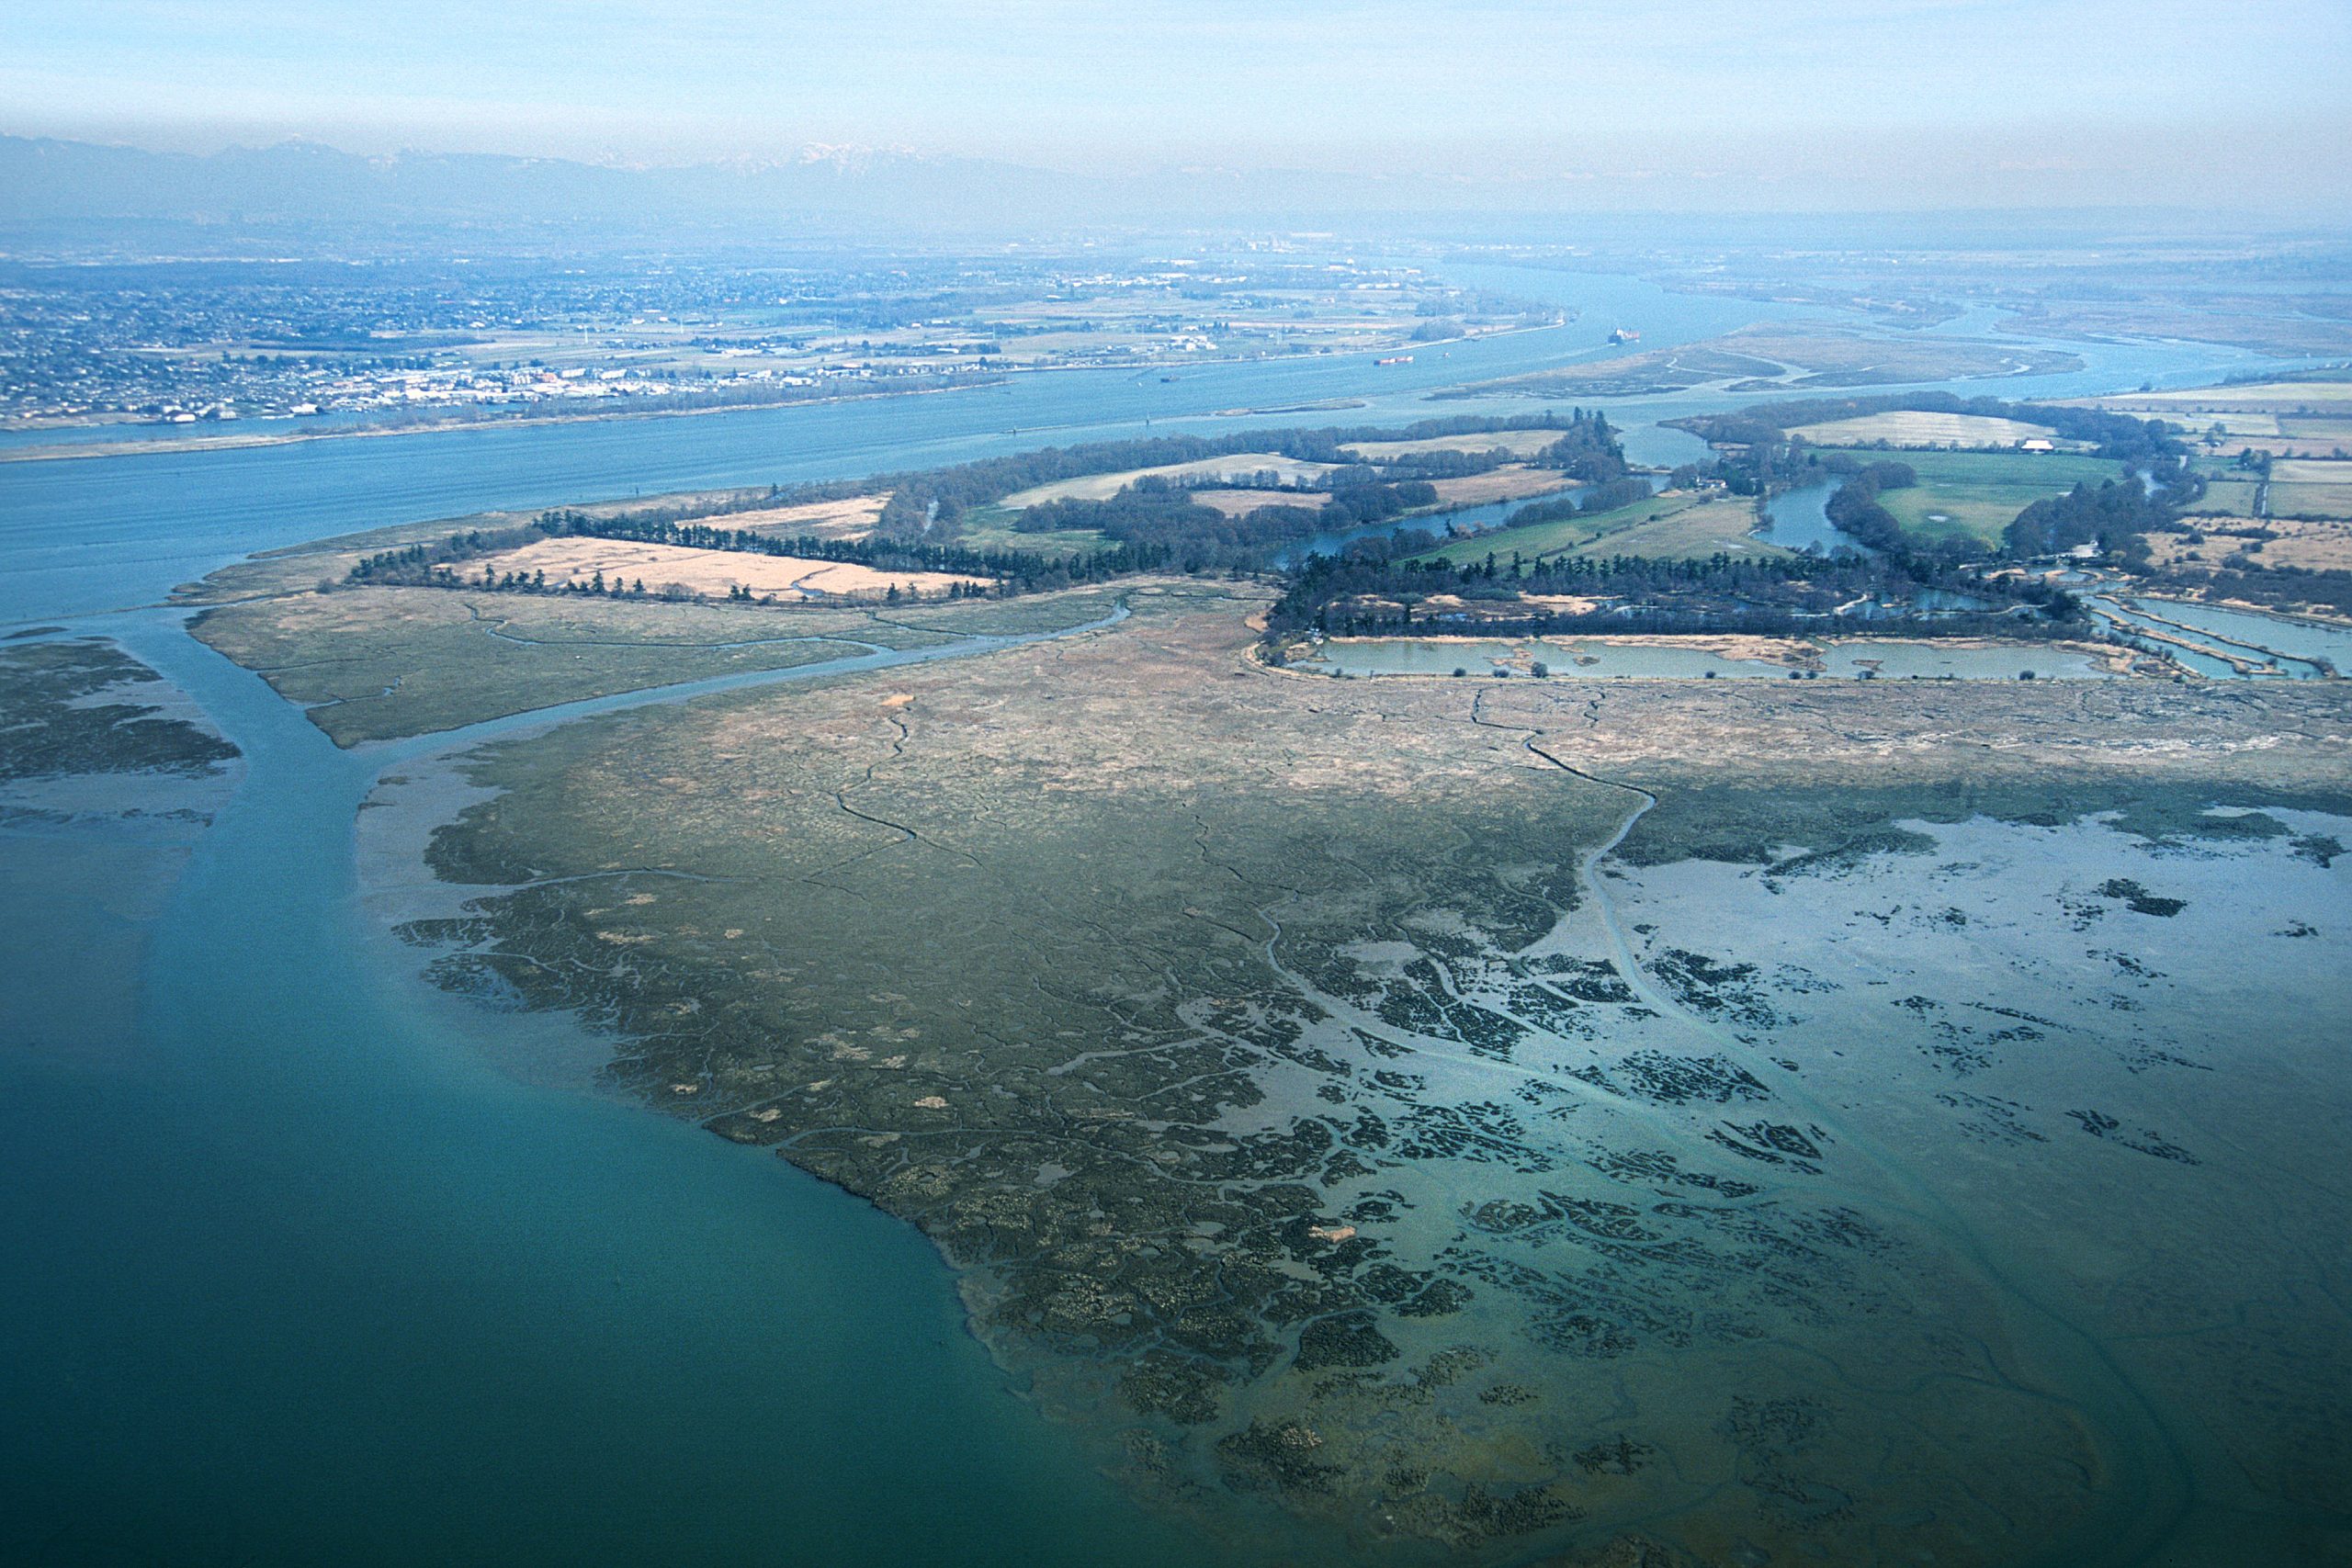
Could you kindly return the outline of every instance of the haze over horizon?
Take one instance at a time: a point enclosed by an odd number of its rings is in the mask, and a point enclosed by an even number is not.
[[[194,7],[124,0],[66,6],[39,0],[0,18],[0,131],[193,152],[308,138],[355,152],[486,152],[632,166],[785,159],[809,144],[887,147],[1117,177],[1170,169],[1320,175],[1489,193],[1498,207],[1794,210],[1831,208],[2205,206],[2299,218],[2335,216],[2352,194],[2352,7],[2303,0],[2229,13],[2179,3],[1814,0],[1784,7],[1642,0],[1600,12],[1496,0],[1432,13],[1392,0],[1318,0],[1268,17],[1227,0],[1107,7],[1040,0],[989,10],[903,1],[857,9],[595,0],[522,16],[428,0],[352,14],[260,0]]]

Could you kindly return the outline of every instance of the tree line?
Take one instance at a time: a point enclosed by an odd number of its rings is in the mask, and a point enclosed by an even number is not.
[[[1899,624],[1901,635],[2078,635],[2084,612],[2064,590],[2040,581],[1988,583],[1960,576],[1933,559],[1917,562],[1928,575],[1916,578],[1901,563],[1849,557],[1749,557],[1720,552],[1700,558],[1557,557],[1531,561],[1516,553],[1457,564],[1440,558],[1381,558],[1368,553],[1311,558],[1292,573],[1288,588],[1268,615],[1270,637],[1314,630],[1337,635],[1402,631],[1455,610],[1416,610],[1438,594],[1477,603],[1510,604],[1538,597],[1589,598],[1614,603],[1585,616],[1533,608],[1523,617],[1476,615],[1479,628],[1510,631],[1537,628],[1674,632],[1745,630],[1765,632],[1818,631],[1837,610],[1863,599],[1904,601],[1924,588],[1958,589],[1990,606],[1980,614],[1907,614],[1894,604],[1864,624],[1879,628]]]
[[[544,570],[524,573],[486,567],[480,575],[458,569],[476,559],[549,537],[588,537],[860,565],[886,573],[949,573],[993,580],[989,591],[956,585],[950,597],[1035,592],[1164,569],[1170,564],[1168,550],[1148,541],[1051,558],[1036,552],[800,536],[789,538],[659,515],[630,513],[597,516],[573,509],[553,509],[516,529],[454,533],[444,539],[377,553],[356,562],[343,581],[353,586],[426,586],[494,592],[593,593],[616,597],[691,597],[673,585],[608,582],[598,570],[590,583],[547,581]],[[741,589],[729,597],[752,597]]]
[[[1024,508],[1012,525],[1022,533],[1091,530],[1125,545],[1155,544],[1188,571],[1232,567],[1263,569],[1285,547],[1317,536],[1380,523],[1438,503],[1439,494],[1428,481],[1386,482],[1377,479],[1334,486],[1321,508],[1276,502],[1235,516],[1195,502],[1188,491],[1161,476],[1147,475],[1114,496],[1098,500],[1059,499]]]
[[[2096,457],[2143,465],[2187,456],[2183,428],[2160,420],[2146,420],[2096,409],[2013,401],[1990,397],[1966,398],[1945,392],[1913,392],[1848,398],[1796,400],[1761,404],[1727,413],[1696,415],[1667,423],[1723,446],[1792,445],[1790,432],[1809,425],[1898,411],[1975,415],[2036,424],[2052,430],[2060,438],[2091,444]]]
[[[1339,427],[1245,431],[1216,437],[1165,435],[1046,448],[947,468],[884,476],[870,484],[869,492],[888,489],[892,494],[876,525],[877,534],[904,540],[955,537],[966,513],[1030,488],[1070,479],[1262,452],[1296,461],[1359,468],[1347,449],[1362,443],[1533,430],[1558,430],[1561,435],[1528,460],[1539,466],[1557,468],[1572,479],[1610,479],[1623,477],[1624,460],[1614,433],[1600,412],[1577,408],[1564,419],[1554,412],[1511,417],[1459,416],[1418,422],[1403,428]]]

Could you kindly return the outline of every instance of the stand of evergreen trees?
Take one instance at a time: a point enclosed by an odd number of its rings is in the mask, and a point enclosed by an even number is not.
[[[1614,600],[1637,606],[1631,614],[1611,609],[1578,617],[1534,608],[1523,616],[1477,617],[1477,627],[1503,633],[1545,628],[1646,632],[1820,632],[1826,626],[1920,636],[1999,635],[2003,637],[2081,635],[2084,612],[2065,591],[2037,581],[1984,582],[1931,559],[1917,562],[1928,575],[1916,577],[1902,562],[1846,557],[1749,557],[1720,552],[1703,558],[1560,557],[1532,562],[1497,555],[1458,566],[1441,558],[1382,559],[1365,556],[1311,558],[1293,573],[1289,588],[1269,613],[1269,636],[1315,630],[1336,634],[1401,631],[1431,626],[1430,615],[1415,607],[1437,594],[1499,604],[1551,596]],[[1960,592],[1994,606],[1978,615],[1903,615],[1831,619],[1835,611],[1864,599],[1902,601],[1930,587]]]
[[[1916,392],[1837,399],[1810,399],[1764,403],[1730,413],[1697,415],[1668,423],[1717,445],[1790,445],[1788,432],[1814,424],[1894,412],[1918,412],[1976,415],[2036,424],[2052,430],[2063,439],[2090,443],[2097,457],[2146,466],[2186,456],[2181,428],[2160,420],[2145,420],[2099,410],[2047,404],[2014,402],[1992,397],[1964,398],[1944,392]]]
[[[1158,547],[1186,570],[1229,567],[1261,569],[1284,547],[1317,536],[1382,522],[1438,502],[1438,491],[1426,480],[1390,483],[1376,479],[1335,486],[1320,509],[1276,502],[1236,516],[1194,502],[1188,491],[1159,476],[1146,476],[1114,496],[1097,500],[1061,499],[1024,508],[1013,525],[1023,534],[1091,529],[1125,545]]]
[[[1888,462],[1862,467],[1838,490],[1824,505],[1824,514],[1832,526],[1869,548],[1897,558],[1908,566],[1919,543],[1905,532],[1898,521],[1876,501],[1883,491],[1910,488],[1917,484],[1917,472],[1905,464]],[[1984,554],[1972,540],[1946,541],[1958,547],[1951,554]]]
[[[2004,529],[2004,547],[2018,558],[2059,553],[2086,543],[2097,544],[2107,555],[2143,559],[2148,552],[2142,536],[2149,531],[2176,531],[2183,509],[2203,496],[2204,480],[2180,465],[2168,473],[2169,482],[2150,486],[2135,475],[2093,487],[2080,482],[2067,494],[2035,501]]]
[[[1425,481],[1423,454],[1398,465],[1362,466],[1346,450],[1363,442],[1557,429],[1560,437],[1526,460],[1593,483],[1623,478],[1624,456],[1603,413],[1578,408],[1564,418],[1555,413],[1506,417],[1459,416],[1415,423],[1402,429],[1375,427],[1255,430],[1215,437],[1170,435],[1049,448],[948,468],[881,477],[870,488],[892,491],[876,528],[878,536],[900,540],[953,539],[966,512],[1039,485],[1077,478],[1255,453],[1341,467],[1329,481],[1335,488],[1355,488],[1396,478]],[[1204,518],[1184,520],[1205,537],[1216,531]],[[1101,522],[1072,522],[1064,527],[1102,527]]]
[[[1319,534],[1376,524],[1438,502],[1432,479],[1484,471],[1508,460],[1551,468],[1599,488],[1627,480],[1623,453],[1604,414],[1580,409],[1521,416],[1453,416],[1392,427],[1255,430],[1215,437],[1155,436],[1039,450],[947,468],[741,492],[718,502],[695,502],[597,515],[572,509],[551,510],[527,530],[479,531],[372,556],[351,570],[349,581],[553,592],[542,583],[482,579],[454,570],[470,558],[541,537],[572,535],[850,562],[883,570],[943,571],[994,578],[1003,592],[1019,592],[1157,570],[1268,569],[1285,548]],[[1332,466],[1311,488],[1329,497],[1319,508],[1291,503],[1288,487],[1269,490],[1269,504],[1237,517],[1196,503],[1183,488],[1148,475],[1112,498],[1052,502],[1024,510],[1014,525],[1021,532],[1094,531],[1112,544],[1052,559],[1032,551],[968,547],[957,542],[962,517],[971,509],[1055,480],[1253,452]],[[728,528],[714,519],[727,513],[888,492],[874,532],[863,541],[780,536]],[[1405,454],[1392,463],[1368,464],[1349,456],[1359,443],[1532,431],[1558,433],[1532,457],[1514,458],[1505,448]]]

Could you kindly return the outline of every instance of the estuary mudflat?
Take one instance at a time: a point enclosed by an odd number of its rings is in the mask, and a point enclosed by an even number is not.
[[[958,1270],[974,1330],[1130,1485],[1238,1545],[1256,1517],[1351,1555],[1515,1560],[1535,1549],[1854,1553],[1870,1539],[1970,1562],[2261,1528],[2291,1543],[2295,1506],[2335,1507],[2325,1475],[2279,1465],[2217,1492],[2207,1456],[2259,1451],[2288,1409],[2324,1449],[2337,1365],[2323,1299],[2258,1350],[2192,1345],[2255,1259],[2291,1274],[2337,1223],[2321,1164],[2345,1122],[2324,1066],[2346,1023],[2341,700],[2333,685],[2281,683],[2256,706],[2212,690],[2134,682],[1898,683],[1313,682],[1265,670],[1248,656],[1256,594],[1180,582],[1136,584],[1116,626],[978,658],[592,720],[462,759],[447,812],[386,811],[449,889],[443,914],[401,925],[443,986],[499,1009],[571,1012],[610,1041],[605,1086],[824,1177],[921,1227]]]

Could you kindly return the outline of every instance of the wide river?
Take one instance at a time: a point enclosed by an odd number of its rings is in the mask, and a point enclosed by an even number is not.
[[[1102,1563],[1203,1563],[1216,1559],[1177,1525],[1140,1514],[1020,1400],[965,1328],[950,1275],[918,1235],[831,1189],[677,1122],[501,1070],[509,1024],[425,991],[361,908],[353,821],[379,769],[425,746],[362,758],[336,751],[299,713],[151,609],[174,585],[249,552],[381,524],[699,486],[838,477],[1137,431],[1237,428],[1221,412],[1345,399],[1362,407],[1255,416],[1249,423],[1365,423],[1535,405],[1423,401],[1431,387],[1600,355],[1611,326],[1635,325],[1652,348],[1802,310],[1674,296],[1621,277],[1476,267],[1464,280],[1579,308],[1573,325],[1419,352],[1409,367],[1350,356],[1201,367],[1172,382],[1126,372],[1035,375],[993,390],[691,417],[441,432],[242,449],[0,463],[0,630],[42,624],[113,636],[183,686],[245,754],[247,773],[148,931],[141,973],[95,964],[8,976],[17,998],[136,991],[134,1038],[89,1052],[8,1025],[0,1051],[0,1553],[21,1562],[225,1563],[686,1562]],[[2197,381],[2249,367],[2245,356],[2180,344],[2079,344],[2086,372],[1969,389],[2061,394]],[[1687,437],[1646,428],[1656,418],[1751,400],[1695,394],[1610,404],[1638,457],[1688,456]],[[109,892],[65,873],[0,878],[11,927]]]

